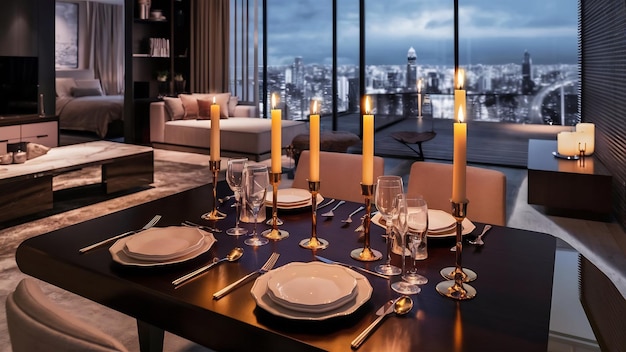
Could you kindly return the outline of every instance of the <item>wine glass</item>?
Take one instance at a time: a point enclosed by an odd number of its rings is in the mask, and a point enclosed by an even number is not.
[[[243,187],[245,195],[245,201],[247,209],[253,214],[254,222],[252,237],[245,240],[244,243],[251,246],[261,246],[266,244],[270,241],[264,237],[259,237],[257,232],[258,214],[266,199],[267,188],[269,185],[269,176],[267,166],[259,163],[247,163],[243,172]]]
[[[397,195],[403,193],[403,182],[401,176],[378,176],[375,193],[375,204],[382,217],[385,221],[386,231],[386,263],[379,265],[375,268],[376,272],[387,275],[398,275],[403,271],[399,268],[391,264],[391,248],[393,243],[392,228],[392,212],[394,204],[394,201]]]
[[[402,202],[406,208],[406,228],[402,229],[406,232],[402,237],[402,250],[410,252],[409,259],[410,265],[407,267],[403,256],[402,281],[393,283],[391,286],[396,292],[406,294],[414,294],[420,292],[418,285],[423,285],[428,282],[428,278],[417,273],[417,261],[424,259],[428,256],[426,252],[426,235],[428,232],[428,207],[425,200],[420,196],[404,196],[404,201]]]
[[[409,212],[417,212],[413,209],[409,210],[409,197],[405,194],[399,194],[396,198],[396,202],[393,213],[393,223],[401,239],[402,244],[401,248],[402,266],[402,280],[395,282],[391,284],[392,289],[397,292],[403,294],[416,294],[421,292],[421,288],[414,282],[404,279],[410,277],[406,274],[411,270],[407,269],[405,263],[406,243],[408,242],[406,237],[409,230],[409,223],[414,224],[419,222],[413,213],[413,215]],[[415,218],[410,220],[411,215]]]
[[[236,159],[232,159],[228,160],[226,175],[226,179],[230,189],[234,192],[236,211],[236,220],[235,227],[229,229],[225,232],[230,235],[237,236],[246,234],[248,230],[239,226],[240,218],[241,196],[243,184],[242,180],[244,167],[248,159],[246,158],[240,158]]]

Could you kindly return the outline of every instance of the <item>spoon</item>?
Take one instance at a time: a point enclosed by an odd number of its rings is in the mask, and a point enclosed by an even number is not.
[[[408,296],[402,296],[394,300],[392,300],[386,303],[384,307],[384,310],[377,319],[373,322],[360,334],[351,342],[351,347],[355,349],[359,348],[360,346],[380,323],[381,323],[384,318],[392,312],[394,312],[398,315],[404,315],[409,313],[413,307],[413,303],[412,299]]]
[[[483,230],[479,236],[474,240],[470,240],[469,243],[475,245],[482,246],[484,243],[482,239],[483,235],[488,231],[491,229],[491,225],[488,224],[484,226]]]
[[[179,285],[188,280],[204,272],[219,263],[226,261],[233,262],[239,259],[243,254],[243,248],[237,247],[231,250],[224,258],[217,260],[217,258],[211,263],[195,270],[173,281],[172,280],[172,284]]]

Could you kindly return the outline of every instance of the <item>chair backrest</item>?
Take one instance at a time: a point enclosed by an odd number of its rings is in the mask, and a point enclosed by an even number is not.
[[[80,320],[61,309],[44,295],[36,281],[30,278],[25,278],[19,283],[14,292],[9,294],[6,301],[6,308],[7,322],[12,348],[14,352],[55,351],[128,351],[119,341],[96,328]]]
[[[326,198],[333,198],[362,203],[364,200],[360,185],[362,178],[362,154],[356,154],[333,152],[328,152],[320,151],[320,194]],[[310,158],[309,151],[307,149],[301,153],[293,180],[292,187],[304,189],[308,189],[308,181],[310,169],[309,162]],[[374,156],[374,181],[379,176],[384,175],[384,160],[382,157]]]
[[[468,207],[467,214],[468,219],[480,222],[503,226],[506,224],[506,176],[501,171],[476,167],[468,166],[466,171]],[[451,207],[450,200],[452,192],[452,164],[429,162],[414,162],[411,167],[407,189],[408,194],[421,194],[426,199],[429,208],[450,211]]]

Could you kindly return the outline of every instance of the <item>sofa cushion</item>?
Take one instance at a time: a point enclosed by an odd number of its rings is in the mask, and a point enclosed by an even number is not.
[[[229,99],[228,104],[228,108],[229,116],[236,116],[235,111],[236,108],[239,102],[237,96],[231,96]]]
[[[189,94],[179,94],[179,98],[181,99],[184,110],[184,114],[183,119],[195,119],[198,117],[199,111],[197,100],[197,97]]]
[[[192,94],[199,100],[207,100],[212,103],[215,97],[215,103],[220,106],[220,118],[227,118],[233,115],[229,115],[229,101],[231,94],[229,93],[205,94],[199,93]]]
[[[181,99],[179,98],[167,97],[163,97],[164,101],[165,107],[168,113],[172,120],[178,120],[183,119],[185,114],[185,110]]]
[[[211,117],[211,107],[213,103],[212,99],[197,99],[197,101],[199,108],[199,112],[198,119],[210,119]],[[222,114],[221,106],[220,108],[220,119],[224,119],[228,118],[228,114]]]

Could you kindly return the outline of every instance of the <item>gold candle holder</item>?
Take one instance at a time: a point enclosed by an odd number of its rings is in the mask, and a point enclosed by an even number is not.
[[[286,238],[290,235],[287,231],[278,229],[278,225],[282,225],[282,221],[279,220],[277,214],[277,204],[278,186],[281,180],[281,173],[269,173],[270,181],[273,188],[272,200],[273,198],[273,203],[272,217],[268,223],[272,225],[272,228],[264,231],[262,233],[263,236],[269,239],[278,241]]]
[[[367,185],[361,183],[362,194],[365,200],[365,215],[363,221],[363,227],[364,247],[352,250],[350,254],[352,258],[361,261],[375,261],[382,258],[382,253],[371,248],[370,241],[371,208],[371,201],[373,196],[374,186],[373,184]]]
[[[436,286],[436,290],[441,294],[447,297],[457,300],[465,300],[473,298],[476,296],[476,290],[470,285],[466,283],[464,278],[468,269],[463,269],[461,264],[462,262],[462,223],[466,215],[468,201],[467,200],[461,203],[452,202],[452,214],[456,220],[456,263],[455,267],[450,269],[446,268],[442,269],[442,274],[450,272],[452,269],[452,279],[441,282]]]
[[[328,247],[329,243],[328,241],[317,237],[317,233],[316,229],[317,225],[317,196],[319,192],[320,186],[320,181],[308,181],[309,191],[311,192],[312,202],[311,206],[312,208],[312,224],[311,237],[303,240],[298,243],[301,247],[315,250],[316,249],[324,249]]]
[[[217,210],[217,188],[218,174],[220,170],[221,160],[209,160],[209,167],[213,177],[212,182],[213,180],[213,210],[202,215],[201,218],[206,220],[213,221],[220,220],[226,218],[226,214],[223,213]]]

